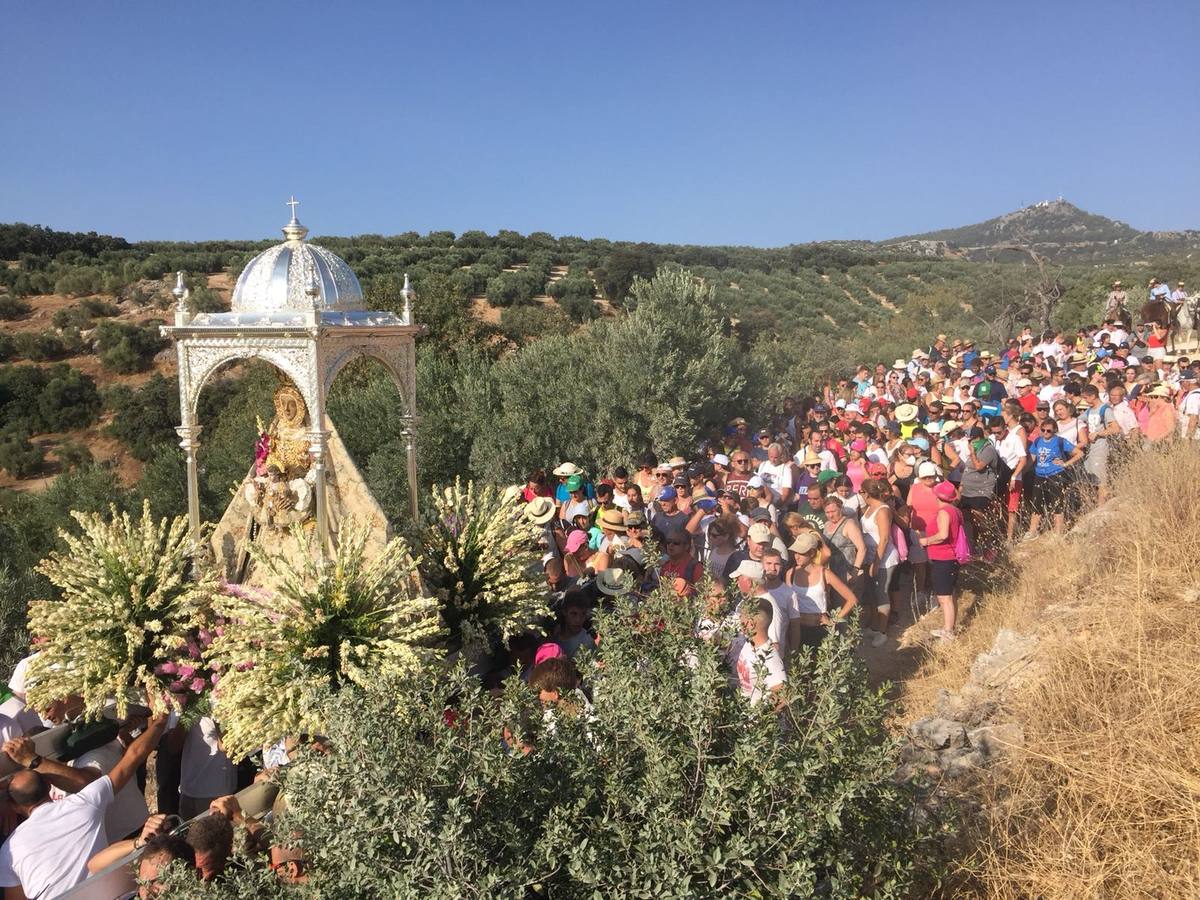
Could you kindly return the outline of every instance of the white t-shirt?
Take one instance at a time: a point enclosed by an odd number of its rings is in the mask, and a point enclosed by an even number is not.
[[[196,799],[221,797],[232,793],[236,787],[236,768],[219,746],[220,732],[215,720],[210,717],[202,717],[188,732],[183,749],[181,763],[180,793]]]
[[[777,464],[766,462],[761,463],[756,472],[762,479],[774,492],[777,497],[786,489],[790,489],[794,487],[791,463],[785,461]]]
[[[35,808],[27,820],[20,824],[0,849],[0,887],[21,887],[26,897],[49,900],[67,891],[88,877],[87,864],[89,859],[108,845],[104,814],[114,798],[112,781],[105,774],[78,792],[56,802],[46,802]]]
[[[735,666],[738,683],[743,695],[747,697],[752,705],[759,703],[771,689],[787,680],[782,658],[769,641],[756,649],[751,640],[747,639],[741,645]]]
[[[1060,385],[1047,384],[1040,389],[1037,394],[1039,402],[1049,404],[1065,394],[1063,387]]]
[[[108,808],[105,818],[106,833],[112,841],[121,840],[142,827],[149,815],[145,797],[134,777],[118,792]],[[107,744],[84,753],[69,764],[76,768],[91,768],[103,775],[109,774],[125,752],[119,741],[113,740]],[[61,802],[71,795],[52,787],[51,798],[56,802]]]
[[[1027,456],[1027,446],[1021,429],[1014,428],[1009,430],[1003,439],[998,443],[997,448],[1000,457],[1010,469],[1015,469],[1020,460]]]
[[[772,603],[772,620],[768,630],[768,635],[771,641],[778,646],[781,653],[788,653],[787,631],[791,616],[789,609],[788,601],[780,602],[772,592],[761,594]]]

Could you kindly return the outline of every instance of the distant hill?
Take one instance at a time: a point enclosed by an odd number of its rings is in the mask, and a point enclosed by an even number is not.
[[[956,256],[979,260],[1005,257],[1010,254],[1004,248],[1016,245],[1033,247],[1047,256],[1065,261],[1113,261],[1139,257],[1200,251],[1200,230],[1142,232],[1123,222],[1085,211],[1061,198],[1045,201],[975,224],[901,237],[880,243],[882,247],[933,256]]]

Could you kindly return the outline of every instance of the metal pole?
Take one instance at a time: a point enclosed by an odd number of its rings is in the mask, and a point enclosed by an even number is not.
[[[197,451],[199,447],[198,437],[202,426],[194,425],[182,425],[175,429],[181,440],[179,446],[185,451],[189,526],[193,555],[199,550],[201,523],[198,488]]]
[[[407,466],[411,519],[415,523],[419,517],[419,510],[416,455],[415,450],[415,426],[414,417],[409,416],[404,431],[406,442]]]
[[[323,563],[326,559],[326,555],[329,538],[327,511],[326,480],[325,465],[327,431],[315,431],[310,434],[310,450],[314,457],[317,542],[318,546],[318,560]]]

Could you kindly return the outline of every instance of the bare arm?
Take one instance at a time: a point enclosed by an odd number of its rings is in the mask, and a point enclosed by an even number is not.
[[[847,534],[856,548],[855,567],[861,569],[863,568],[866,557],[866,545],[861,532],[858,526],[854,521],[847,518],[844,529]]]
[[[944,541],[949,538],[950,530],[950,517],[948,513],[944,508],[939,508],[937,515],[937,520],[938,529],[937,533],[931,536],[921,537],[919,542],[921,546],[927,547]]]
[[[823,574],[827,588],[833,589],[843,600],[843,605],[837,614],[838,618],[845,619],[857,603],[857,599],[846,584],[830,570],[825,568]]]
[[[139,849],[149,838],[168,830],[167,816],[161,813],[150,817],[146,820],[139,838],[117,841],[95,855],[88,861],[87,866],[89,874],[95,874]]]
[[[691,534],[696,534],[700,532],[702,521],[705,515],[705,511],[697,507],[693,512],[684,528]]]
[[[67,793],[75,793],[100,776],[99,770],[87,767],[76,768],[48,758],[42,758],[36,770],[53,786]],[[22,736],[4,742],[2,749],[4,753],[18,765],[24,768],[29,768],[31,762],[38,757],[32,740],[28,737]]]
[[[110,772],[108,776],[112,783],[114,794],[118,793],[134,776],[139,768],[157,746],[166,728],[167,716],[161,715],[151,719],[145,731],[136,738]]]
[[[879,511],[875,515],[877,530],[879,534],[877,553],[877,558],[882,561],[887,555],[891,540],[892,510],[885,504],[881,504]]]

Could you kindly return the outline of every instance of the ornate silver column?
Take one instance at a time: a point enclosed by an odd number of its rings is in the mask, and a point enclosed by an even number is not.
[[[407,469],[411,518],[414,523],[419,519],[419,510],[416,455],[415,450],[415,424],[414,417],[405,417],[405,423],[402,430],[406,445]]]
[[[179,446],[184,450],[186,459],[187,499],[188,503],[189,528],[193,554],[198,550],[201,530],[201,520],[199,503],[197,455],[201,426],[193,424],[185,424],[175,429],[181,440]]]
[[[326,482],[326,459],[328,432],[323,430],[314,430],[308,434],[309,442],[309,449],[314,461],[315,485],[314,483],[318,553],[320,561],[324,562],[329,544],[329,536]]]

